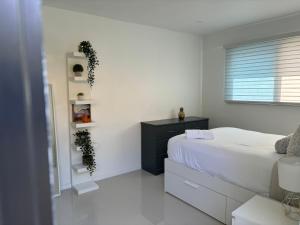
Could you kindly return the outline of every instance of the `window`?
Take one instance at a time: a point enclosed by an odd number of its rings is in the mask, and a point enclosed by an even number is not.
[[[244,44],[236,47],[226,48],[226,68],[225,91],[225,101],[250,102],[273,103],[300,103],[300,35],[294,36],[280,38],[252,43]]]

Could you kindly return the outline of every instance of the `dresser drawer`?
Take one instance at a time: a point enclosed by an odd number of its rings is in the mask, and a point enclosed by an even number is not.
[[[184,124],[177,124],[175,125],[161,126],[156,128],[156,137],[159,139],[168,139],[174,136],[181,134],[185,132],[185,128]]]
[[[190,122],[185,124],[185,129],[208,129],[208,120],[204,120],[202,121]]]

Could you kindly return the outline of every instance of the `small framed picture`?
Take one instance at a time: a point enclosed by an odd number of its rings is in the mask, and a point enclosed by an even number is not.
[[[74,105],[73,103],[72,108],[72,121],[75,122],[79,122],[86,123],[91,122],[91,106],[90,104],[82,105]]]

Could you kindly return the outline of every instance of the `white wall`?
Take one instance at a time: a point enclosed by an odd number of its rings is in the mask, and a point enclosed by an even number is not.
[[[204,115],[210,117],[210,123],[211,127],[228,126],[233,126],[248,129],[279,134],[287,134],[293,132],[300,123],[300,107],[282,106],[235,104],[229,104],[224,102],[224,87],[225,51],[221,46],[228,44],[236,43],[268,37],[291,32],[300,31],[300,15],[271,21],[243,26],[208,35],[204,37],[204,42],[203,65],[204,69],[203,74],[203,103]]]
[[[63,188],[70,187],[68,116],[66,72],[66,53],[76,51],[81,40],[90,40],[99,55],[101,66],[96,71],[96,83],[92,90],[92,95],[95,99],[94,113],[93,118],[98,123],[97,127],[92,129],[92,135],[99,144],[96,149],[97,170],[95,179],[100,179],[139,169],[140,165],[141,146],[140,139],[140,121],[168,118],[175,116],[180,106],[184,107],[187,115],[201,115],[202,45],[201,39],[197,36],[165,30],[157,28],[122,22],[104,18],[47,7],[43,7],[44,19],[44,36],[49,80],[53,85],[56,106],[57,132],[61,166],[61,180]]]

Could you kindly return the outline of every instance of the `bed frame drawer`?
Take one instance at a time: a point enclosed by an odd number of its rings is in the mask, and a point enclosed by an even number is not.
[[[200,172],[168,159],[165,159],[165,191],[177,197],[190,204],[220,221],[228,225],[231,225],[232,218],[231,213],[243,203],[255,196],[255,193],[230,183],[224,181],[214,176],[212,176],[204,172]]]
[[[212,216],[217,219],[223,223],[227,222],[226,221],[226,197],[213,191],[212,191],[205,187],[190,180],[187,180],[179,176],[165,170],[165,191],[181,199],[204,212]]]
[[[185,177],[190,180],[196,182],[205,187],[215,192],[220,193],[236,201],[241,202],[245,202],[252,198],[256,194],[252,192],[232,184],[224,181],[208,174],[206,172],[202,172],[183,166],[183,164],[178,163],[168,159],[165,159],[165,170],[166,170],[181,177]]]

